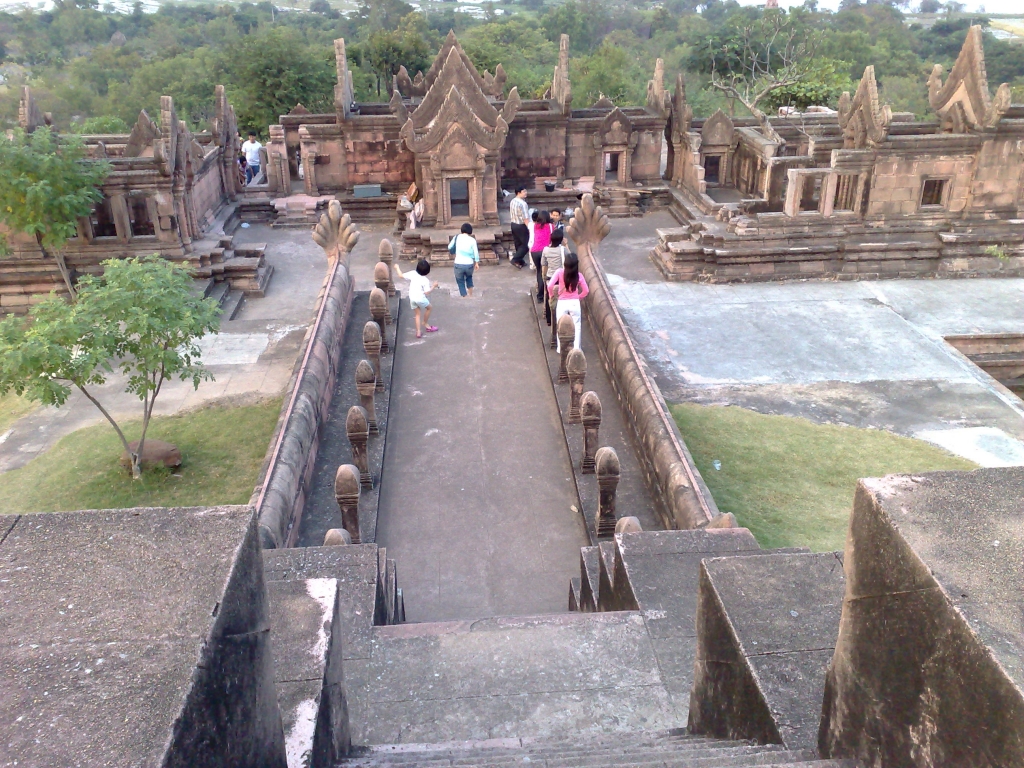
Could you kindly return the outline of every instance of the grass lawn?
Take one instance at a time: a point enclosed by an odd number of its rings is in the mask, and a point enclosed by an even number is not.
[[[142,479],[136,482],[117,462],[123,450],[113,429],[106,423],[77,431],[61,439],[52,449],[19,469],[0,474],[0,513],[21,513],[143,506],[191,506],[246,503],[250,497],[278,417],[281,403],[279,399],[241,406],[212,405],[183,414],[153,419],[147,436],[176,444],[182,453],[183,465],[176,470],[157,469],[145,472]],[[125,430],[128,440],[137,439],[140,423],[129,423]]]
[[[712,407],[686,404],[671,406],[672,414],[721,512],[733,512],[741,525],[750,529],[762,547],[808,547],[815,551],[843,550],[857,479],[895,473],[978,468],[975,464],[925,442],[881,431],[843,426],[821,425],[799,418],[764,415],[736,407]],[[721,461],[721,470],[714,470],[713,461]]]
[[[34,410],[38,405],[27,399],[19,397],[12,392],[0,397],[0,433],[4,432],[18,419]]]

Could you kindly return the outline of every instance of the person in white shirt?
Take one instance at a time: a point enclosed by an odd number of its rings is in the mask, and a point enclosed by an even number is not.
[[[530,234],[528,224],[530,220],[530,212],[526,199],[528,192],[524,184],[516,187],[516,193],[510,204],[510,212],[511,230],[516,248],[515,253],[509,261],[520,270],[525,266],[526,257],[529,252],[529,242]]]
[[[429,325],[429,318],[432,306],[426,295],[439,286],[437,281],[431,283],[427,276],[430,271],[430,263],[425,259],[419,259],[414,272],[403,273],[396,263],[395,268],[399,279],[409,279],[409,300],[414,312],[417,339],[422,337],[422,330],[429,332],[439,331],[438,327]],[[421,315],[422,323],[425,327],[421,329]]]
[[[456,235],[453,241],[454,247],[454,269],[456,282],[461,296],[466,298],[468,290],[468,296],[472,298],[474,285],[473,278],[475,269],[479,267],[479,253],[477,241],[472,235],[473,229],[471,224],[463,223],[460,234]]]
[[[242,144],[241,148],[246,160],[246,185],[249,185],[253,179],[259,176],[261,168],[260,150],[262,149],[262,144],[258,141],[254,132],[250,132],[248,140]]]

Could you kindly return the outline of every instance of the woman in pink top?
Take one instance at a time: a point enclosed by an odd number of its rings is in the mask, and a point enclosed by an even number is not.
[[[579,272],[578,258],[576,254],[570,253],[565,256],[562,267],[553,274],[548,283],[548,294],[553,297],[557,296],[557,306],[555,316],[555,323],[565,313],[572,317],[575,328],[574,348],[579,349],[581,336],[581,305],[580,300],[586,297],[589,292],[585,279]],[[560,352],[560,339],[556,350]]]
[[[549,246],[553,226],[551,222],[550,214],[546,211],[537,211],[535,215],[535,220],[533,224],[533,236],[531,248],[531,259],[536,269],[537,279],[537,290],[536,299],[538,303],[542,303],[544,296],[544,282],[541,267],[543,249]]]

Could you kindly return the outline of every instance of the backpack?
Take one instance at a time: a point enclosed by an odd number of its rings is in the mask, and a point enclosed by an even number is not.
[[[455,235],[450,241],[448,247],[448,251],[453,257],[456,253],[456,242],[458,235]]]

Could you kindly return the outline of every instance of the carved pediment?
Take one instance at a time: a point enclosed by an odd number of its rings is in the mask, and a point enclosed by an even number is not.
[[[154,143],[160,136],[160,129],[152,120],[146,111],[142,109],[135,125],[132,129],[122,154],[123,157],[133,157],[152,156]]]
[[[664,117],[668,116],[671,110],[672,102],[671,97],[664,86],[664,61],[659,57],[656,61],[653,79],[648,83],[646,104],[647,108]]]
[[[462,94],[457,86],[452,85],[431,121],[426,126],[417,126],[416,119],[423,105],[404,123],[400,133],[410,150],[416,153],[425,153],[434,150],[455,127],[459,128],[475,143],[486,150],[493,151],[502,148],[508,131],[508,121],[496,112],[493,127],[480,119],[473,104]],[[515,88],[505,107],[513,118],[518,107],[519,98]]]
[[[692,109],[686,101],[685,81],[682,73],[677,73],[675,89],[672,97],[671,112],[671,137],[674,142],[681,142],[684,135],[690,131],[692,120]]]
[[[944,131],[957,133],[995,127],[1009,108],[1011,99],[1010,86],[1005,83],[1000,85],[993,99],[989,93],[982,40],[982,28],[976,25],[969,28],[966,39],[945,83],[942,82],[943,67],[935,64],[928,81],[930,105],[939,117]]]
[[[604,145],[623,145],[628,143],[633,131],[632,121],[616,106],[603,120],[599,134]]]
[[[488,126],[494,127],[499,117],[498,113],[476,81],[459,52],[452,48],[434,83],[429,88],[422,101],[412,114],[412,120],[417,129],[423,128],[435,120],[452,88],[456,88],[475,116]]]
[[[613,102],[606,96],[600,92],[598,100],[591,105],[591,109],[613,109],[615,106]]]
[[[853,98],[846,91],[842,94],[838,106],[838,116],[839,124],[843,131],[845,148],[857,149],[877,146],[886,141],[893,113],[888,105],[880,105],[873,66],[868,65],[865,70]]]
[[[309,110],[300,103],[295,104],[297,105],[287,114],[294,116],[303,116],[311,114]]]
[[[424,97],[439,78],[450,57],[453,52],[459,58],[470,75],[485,96],[500,99],[504,93],[504,86],[507,78],[503,68],[499,64],[493,76],[485,72],[482,77],[457,40],[454,31],[450,30],[446,39],[426,75],[418,72],[415,78],[411,78],[406,68],[402,66],[395,78],[395,87],[406,97]]]
[[[735,131],[733,121],[719,108],[714,114],[705,121],[701,131],[702,144],[706,146],[711,145],[719,146],[724,145],[732,145]]]

